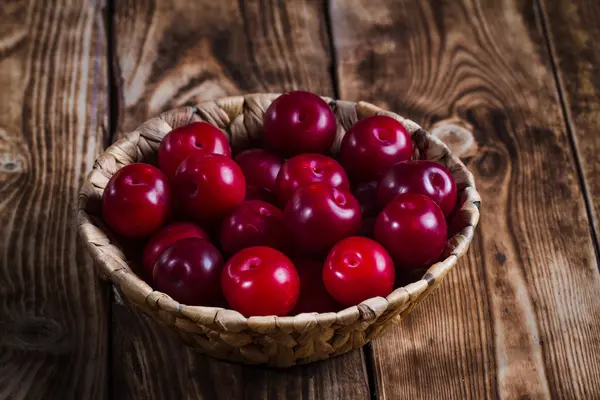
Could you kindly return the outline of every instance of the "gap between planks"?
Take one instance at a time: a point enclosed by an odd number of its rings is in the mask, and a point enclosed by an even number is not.
[[[586,181],[579,152],[579,148],[576,136],[574,132],[573,123],[567,102],[565,87],[559,72],[559,66],[555,49],[550,36],[550,32],[548,26],[548,18],[542,0],[534,0],[534,11],[540,25],[540,29],[543,35],[550,62],[562,115],[569,140],[569,144],[574,160],[579,184],[583,195],[590,233],[595,253],[598,268],[600,271],[600,245],[598,233],[594,221],[594,216],[591,196],[589,186]]]
[[[114,0],[105,0],[103,16],[104,16],[107,54],[106,72],[108,96],[107,125],[109,130],[108,135],[108,142],[104,144],[105,149],[113,143],[115,137],[118,118],[119,102],[119,96],[116,71],[117,65],[115,54],[115,41],[114,14]],[[113,360],[113,304],[115,300],[113,283],[108,281],[109,289],[109,305],[107,308],[107,316],[108,320],[107,335],[108,344],[107,349],[107,364],[109,372],[107,375],[107,391],[108,399],[114,399],[114,383],[112,370]]]

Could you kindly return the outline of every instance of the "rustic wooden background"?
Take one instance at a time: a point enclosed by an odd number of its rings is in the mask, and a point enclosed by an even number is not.
[[[593,0],[287,0],[29,0],[0,1],[0,398],[5,399],[262,399],[315,398],[332,399],[503,398],[512,399],[557,398],[600,399],[600,276],[598,270],[598,229],[600,210],[600,73],[600,2]],[[469,252],[435,293],[407,319],[369,346],[333,360],[282,371],[218,362],[194,353],[148,319],[118,303],[108,286],[96,280],[89,259],[76,245],[75,213],[78,188],[97,155],[115,138],[163,110],[216,97],[248,92],[289,90],[299,88],[350,100],[366,100],[414,119],[443,137],[470,164],[483,198],[481,223]]]

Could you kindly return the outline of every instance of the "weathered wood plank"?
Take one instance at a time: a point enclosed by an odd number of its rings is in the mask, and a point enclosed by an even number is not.
[[[145,120],[167,109],[212,98],[246,92],[270,92],[302,88],[329,95],[333,94],[333,85],[329,70],[330,60],[322,2],[309,0],[286,3],[273,1],[222,1],[216,2],[127,0],[115,2],[115,32],[117,76],[121,102],[118,132],[127,132]],[[363,399],[369,395],[362,352],[358,351],[323,363],[281,371],[249,367],[217,361],[196,354],[144,316],[115,303],[113,307],[114,395],[120,398],[282,398]]]
[[[78,189],[107,138],[106,46],[101,5],[97,2],[39,1],[23,1],[3,0],[0,10],[0,153],[0,398],[19,399],[101,399],[107,396],[108,291],[96,278],[91,261],[83,248],[77,246],[76,215]]]
[[[296,88],[311,89],[323,94],[330,94],[333,90],[329,69],[328,41],[323,14],[323,3],[311,0],[303,0],[287,5],[273,0],[204,2],[147,0],[115,1],[116,61],[122,103],[119,130],[123,132],[135,128],[141,121],[162,111],[179,106],[239,93],[284,91]]]
[[[378,392],[385,398],[545,398],[551,395],[561,398],[600,398],[600,279],[584,201],[562,114],[548,53],[533,1],[439,1],[333,0],[331,7],[341,98],[364,99],[412,118],[426,126],[443,125],[448,118],[472,126],[480,149],[469,162],[483,198],[481,223],[470,251],[433,296],[409,318],[373,344]]]
[[[566,2],[545,1],[540,1],[540,10],[547,27],[547,31],[552,54],[556,61],[557,75],[567,114],[567,122],[578,153],[588,195],[598,247],[598,236],[600,213],[600,180],[596,178],[600,175],[600,137],[596,132],[600,123],[600,77],[595,69],[600,63],[600,44],[597,39],[600,34],[600,3],[592,0],[578,0]]]

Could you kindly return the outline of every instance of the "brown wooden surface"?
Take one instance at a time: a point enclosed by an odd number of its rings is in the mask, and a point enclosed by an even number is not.
[[[600,8],[595,0],[578,0],[566,2],[543,0],[540,4],[548,34],[550,49],[554,58],[558,82],[560,86],[565,109],[567,125],[574,138],[574,145],[578,153],[585,182],[585,187],[590,202],[596,242],[598,235],[600,212],[600,165],[600,137],[597,133],[600,126],[600,75],[597,70],[600,63],[600,24]]]
[[[107,287],[96,279],[90,260],[76,242],[75,214],[79,187],[108,138],[106,122],[107,108],[106,46],[100,5],[61,1],[3,1],[0,9],[0,399],[103,399],[108,393],[107,353],[108,317]]]
[[[177,0],[115,0],[115,16],[114,41],[116,48],[116,79],[121,102],[119,110],[119,132],[126,132],[138,126],[140,122],[165,110],[202,101],[240,93],[285,91],[300,88],[332,95],[333,85],[330,70],[329,47],[323,3],[315,0],[301,0],[287,3],[270,0],[258,1],[216,1],[212,2]]]
[[[278,2],[228,1],[207,3],[184,1],[124,1],[115,2],[115,36],[117,77],[120,100],[118,129],[121,133],[133,129],[143,121],[166,109],[185,104],[195,104],[202,100],[246,92],[272,92],[300,88],[333,95],[333,84],[329,68],[330,60],[323,5],[320,1],[304,0],[286,4]],[[168,335],[154,322],[116,302],[113,306],[113,395],[123,399],[152,398],[225,398],[303,398],[344,399],[369,397],[362,351],[356,351],[336,359],[287,371],[270,370],[231,364],[203,357],[183,345],[179,339]]]
[[[483,199],[480,226],[470,252],[439,289],[420,309],[373,345],[377,390],[383,398],[499,398],[600,398],[600,278],[583,197],[542,30],[539,11],[533,1],[408,1],[334,0],[331,10],[334,39],[337,54],[341,98],[365,99],[415,119],[426,126],[448,118],[461,119],[473,127],[480,149],[470,163]]]
[[[600,207],[598,118],[599,114],[598,45],[600,3],[592,0],[425,1],[405,0],[256,1],[120,0],[29,1],[5,0],[0,4],[0,386],[0,398],[18,399],[339,398],[600,398],[600,280],[595,243]],[[283,371],[220,362],[195,354],[154,322],[114,299],[110,307],[105,285],[95,278],[90,261],[76,246],[74,221],[78,187],[102,147],[108,143],[110,125],[120,135],[167,108],[231,94],[288,90],[298,87],[351,100],[368,100],[419,121],[443,139],[470,164],[483,197],[481,223],[469,253],[434,294],[406,320],[365,349],[329,361]],[[108,105],[108,85],[114,90]]]

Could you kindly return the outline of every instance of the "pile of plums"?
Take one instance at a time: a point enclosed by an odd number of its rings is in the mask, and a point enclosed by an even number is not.
[[[195,122],[176,128],[165,136],[158,149],[158,167],[144,163],[129,164],[117,171],[107,184],[103,197],[103,219],[114,233],[124,238],[144,239],[141,274],[156,289],[187,305],[229,307],[246,316],[287,315],[308,312],[333,312],[376,296],[387,296],[401,279],[440,260],[448,238],[446,218],[454,211],[457,201],[457,189],[450,172],[442,165],[430,161],[412,160],[413,146],[408,131],[395,119],[385,116],[372,116],[357,121],[343,138],[335,159],[330,151],[336,135],[336,118],[326,102],[313,93],[297,91],[280,95],[265,112],[263,144],[233,155],[224,131],[206,122]]]

